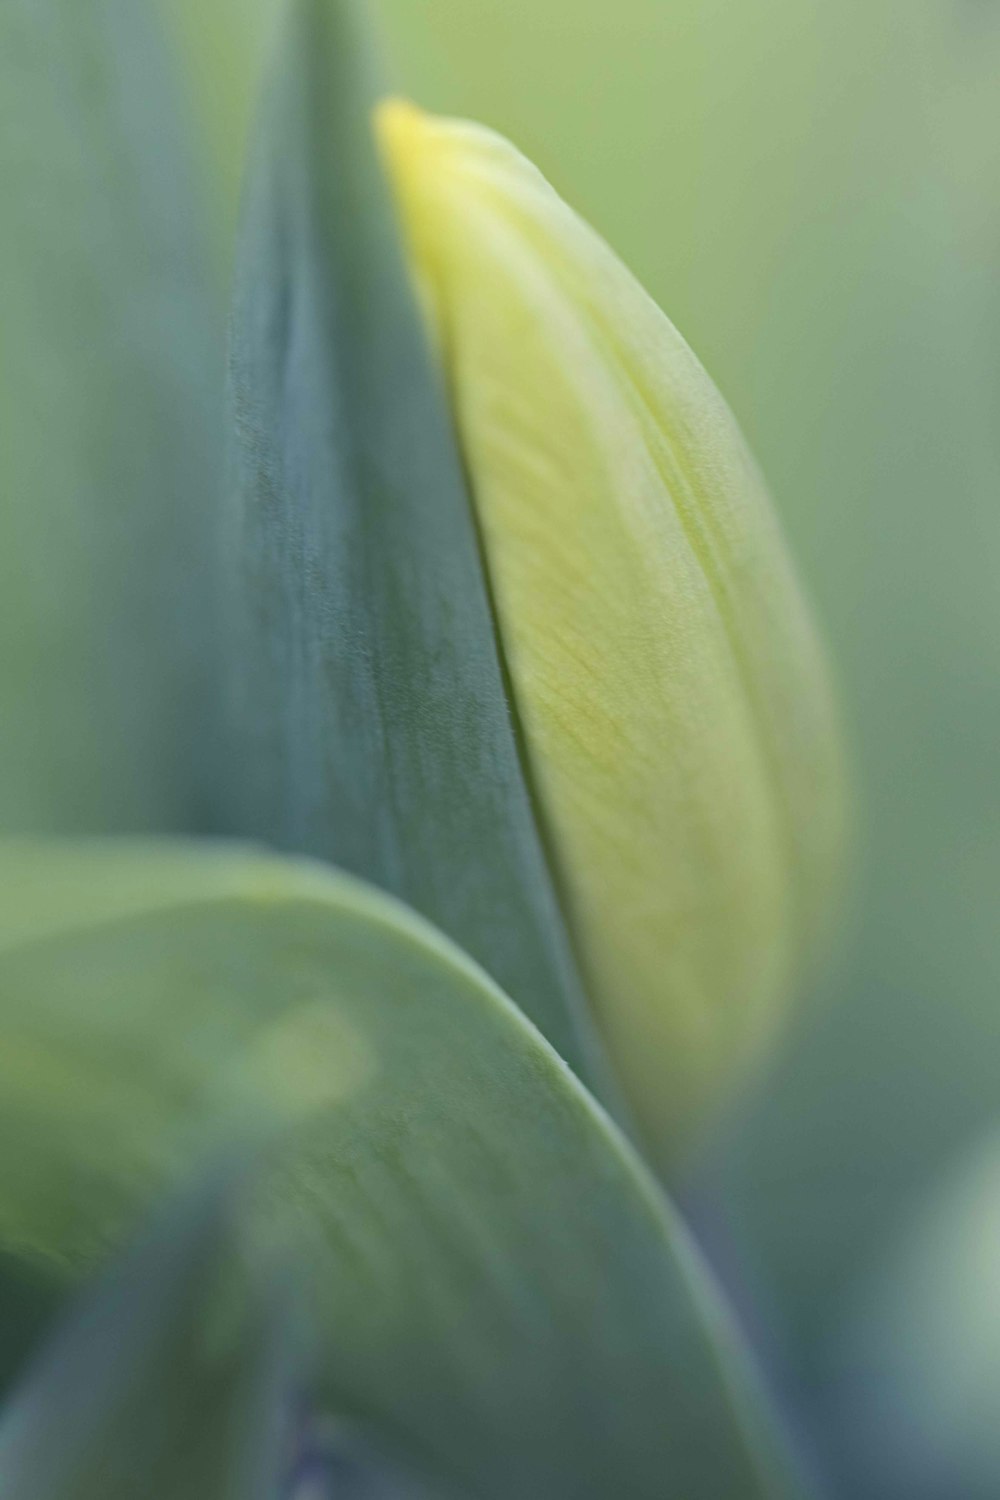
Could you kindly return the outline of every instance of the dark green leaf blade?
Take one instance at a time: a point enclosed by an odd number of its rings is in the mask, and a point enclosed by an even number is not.
[[[218,313],[221,304],[179,98],[147,3],[120,0],[6,0],[0,10],[0,330],[0,409],[3,427],[0,486],[0,828],[21,830],[192,829],[202,817],[213,638],[207,568],[218,523],[216,448],[224,361]]]
[[[400,896],[436,923],[485,966],[586,1080],[608,1096],[605,1066],[582,999],[522,772],[472,515],[439,376],[429,358],[372,135],[373,84],[359,16],[341,0],[301,0],[290,7],[249,182],[238,263],[231,353],[237,480],[231,549],[244,565],[237,586],[238,741],[233,754],[234,832],[265,837],[283,848],[322,856]]]

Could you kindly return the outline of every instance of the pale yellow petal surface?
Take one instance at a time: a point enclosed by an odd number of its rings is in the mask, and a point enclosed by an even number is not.
[[[766,494],[733,418],[685,342],[612,253],[507,141],[478,126],[434,118],[392,101],[380,111],[380,129],[413,260],[443,359],[483,539],[485,559],[539,812],[589,990],[624,1081],[653,1139],[671,1154],[713,1098],[760,1052],[795,985],[828,905],[841,843],[842,799],[838,740],[824,664]]]

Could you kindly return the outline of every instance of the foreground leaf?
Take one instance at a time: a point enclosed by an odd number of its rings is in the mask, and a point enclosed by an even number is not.
[[[108,1254],[141,1207],[211,1145],[252,1135],[267,1155],[245,1226],[248,1251],[289,1242],[307,1271],[319,1352],[318,1399],[411,1448],[456,1486],[484,1496],[724,1500],[792,1493],[736,1336],[691,1244],[635,1155],[539,1033],[463,953],[402,906],[346,877],[233,849],[103,844],[7,848],[0,869],[0,1249],[69,1282]]]
[[[351,6],[332,0],[304,0],[292,5],[248,190],[238,269],[232,356],[237,479],[231,551],[241,559],[233,672],[239,678],[238,741],[232,756],[233,830],[328,859],[407,899],[481,962],[588,1082],[606,1082],[559,915],[518,755],[474,525],[439,378],[429,361],[373,142],[367,61]]]
[[[0,1489],[7,1500],[205,1500],[277,1500],[287,1475],[294,1368],[289,1300],[279,1285],[253,1287],[234,1258],[234,1184],[214,1180],[165,1215],[137,1246],[112,1265],[53,1340],[0,1420]]]
[[[0,827],[32,830],[191,829],[202,821],[213,632],[205,571],[214,554],[217,399],[222,361],[214,287],[181,109],[148,4],[127,0],[8,0],[0,8],[0,329],[0,410],[4,429],[0,465]]]
[[[315,1421],[307,1432],[301,1457],[293,1476],[288,1500],[351,1500],[460,1500],[453,1490],[444,1491],[413,1470],[412,1464],[402,1468],[397,1460],[387,1458],[380,1445],[372,1442],[369,1435],[359,1433],[351,1423],[328,1419]]]

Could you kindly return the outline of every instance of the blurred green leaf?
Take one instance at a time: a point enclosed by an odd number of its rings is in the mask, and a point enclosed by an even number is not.
[[[1000,1475],[1000,1433],[996,1422],[1000,1398],[1000,1286],[996,1274],[1000,1249],[1000,1135],[996,1125],[958,1159],[899,1230],[868,1281],[845,1308],[834,1353],[837,1382],[835,1394],[849,1463],[845,1492],[885,1500],[936,1500],[943,1496],[961,1496],[963,1500],[996,1500]]]
[[[280,0],[153,0],[161,13],[163,33],[172,45],[206,161],[215,179],[213,208],[228,266],[250,124],[259,82],[260,67]]]
[[[152,1500],[277,1500],[287,1476],[295,1379],[302,1378],[293,1361],[294,1318],[281,1283],[255,1286],[234,1256],[234,1183],[213,1178],[161,1218],[136,1246],[112,1264],[53,1339],[0,1419],[0,1487],[6,1500]]]
[[[402,1467],[396,1454],[390,1459],[370,1434],[359,1432],[355,1426],[337,1419],[319,1418],[307,1427],[300,1458],[290,1487],[289,1500],[380,1500],[446,1500],[459,1500],[453,1490],[443,1491],[436,1482],[414,1472],[411,1464]]]
[[[69,1282],[106,1257],[146,1202],[208,1149],[252,1136],[265,1158],[243,1223],[245,1252],[271,1254],[287,1244],[303,1266],[319,1349],[319,1402],[400,1443],[454,1484],[485,1496],[723,1500],[795,1494],[731,1324],[685,1233],[640,1162],[551,1047],[479,969],[423,921],[383,894],[320,868],[222,847],[107,844],[8,846],[0,870],[0,1249]]]
[[[0,418],[4,430],[0,468],[0,828],[71,830],[190,828],[201,821],[200,780],[211,737],[207,720],[214,641],[207,576],[217,521],[215,448],[222,366],[218,288],[213,284],[197,187],[178,99],[149,6],[126,0],[10,0],[0,8],[0,329]]]
[[[238,742],[232,755],[233,831],[329,859],[409,901],[482,963],[588,1083],[607,1083],[553,893],[521,766],[477,540],[439,375],[430,363],[372,136],[370,63],[359,23],[350,4],[305,0],[291,6],[250,178],[238,265],[232,361],[238,480],[230,551],[241,560],[233,673],[239,679]]]

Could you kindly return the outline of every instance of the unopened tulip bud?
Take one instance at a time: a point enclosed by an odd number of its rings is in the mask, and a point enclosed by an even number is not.
[[[841,851],[843,814],[840,743],[826,667],[767,494],[731,412],[683,339],[603,242],[507,141],[476,125],[437,119],[395,100],[380,108],[379,126],[414,268],[442,359],[472,493],[529,776],[572,935],[599,1021],[635,1108],[662,1149],[671,1153],[712,1101],[761,1053],[798,982],[828,910]]]

